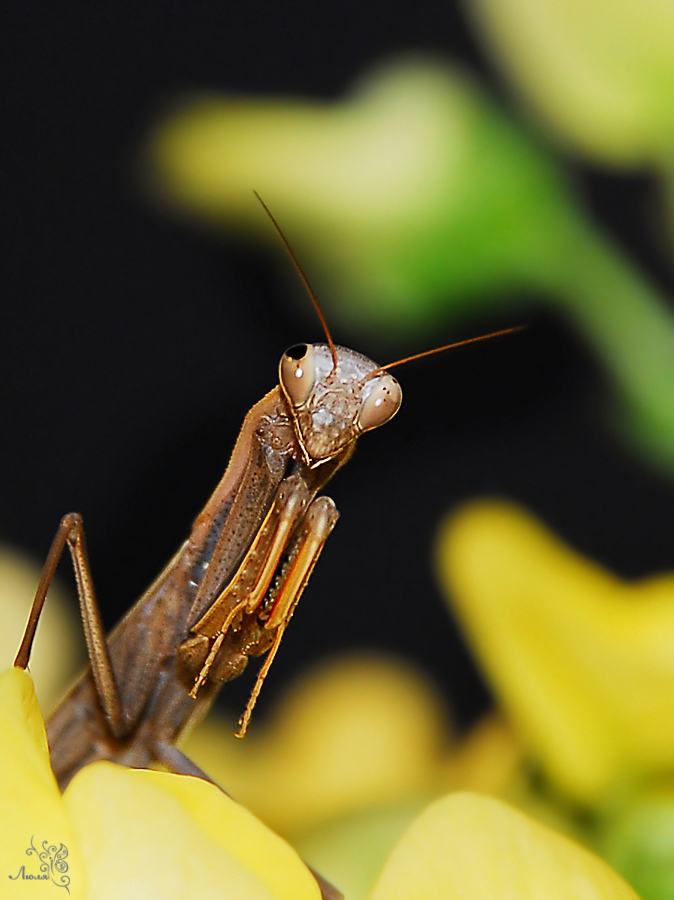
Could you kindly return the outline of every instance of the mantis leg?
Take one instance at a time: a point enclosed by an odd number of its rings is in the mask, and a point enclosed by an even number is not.
[[[281,487],[274,503],[232,580],[216,599],[206,614],[191,627],[192,636],[178,649],[184,659],[191,667],[199,659],[198,673],[189,695],[196,698],[202,686],[210,675],[224,640],[236,619],[245,613],[254,613],[264,601],[281,559],[286,552],[294,530],[305,511],[309,500],[309,491],[301,479],[291,477]],[[189,661],[192,654],[194,662]]]
[[[76,579],[77,589],[89,658],[97,694],[112,733],[116,737],[122,737],[126,731],[122,705],[112,666],[95,594],[84,542],[84,533],[82,519],[78,513],[68,513],[61,521],[44,566],[21,644],[14,665],[24,669],[28,666],[32,646],[42,609],[57,567],[66,545],[70,552]]]
[[[242,738],[245,734],[256,702],[264,682],[280,644],[282,638],[325,543],[336,523],[339,515],[332,499],[328,497],[318,497],[310,506],[295,541],[295,546],[290,555],[290,562],[281,573],[280,584],[271,613],[265,624],[265,629],[271,631],[276,630],[273,643],[261,668],[246,708],[235,736]]]

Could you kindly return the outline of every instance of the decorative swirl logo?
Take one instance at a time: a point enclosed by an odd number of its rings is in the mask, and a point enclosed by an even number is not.
[[[68,854],[67,848],[63,843],[59,845],[51,844],[46,840],[41,843],[42,848],[40,852],[34,845],[34,834],[30,841],[30,845],[25,851],[28,856],[35,856],[39,862],[39,874],[26,873],[26,866],[22,865],[16,875],[9,875],[9,880],[51,881],[55,886],[64,888],[69,895],[70,876],[66,874],[68,870],[68,865],[66,861]]]

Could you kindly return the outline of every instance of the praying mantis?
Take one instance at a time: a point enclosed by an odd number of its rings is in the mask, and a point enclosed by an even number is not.
[[[240,675],[252,657],[265,656],[239,727],[238,736],[245,735],[257,697],[314,566],[339,516],[333,500],[319,493],[338,470],[350,460],[359,436],[390,421],[403,400],[400,386],[388,369],[435,352],[519,330],[512,328],[448,345],[382,367],[356,352],[335,344],[309,281],[272,214],[258,196],[285,245],[307,289],[321,321],[328,343],[297,344],[284,353],[279,364],[279,384],[254,405],[246,416],[224,475],[193,525],[191,533],[160,574],[107,638],[104,634],[84,544],[82,516],[72,512],[62,519],[42,573],[15,665],[26,669],[40,614],[61,555],[67,546],[73,562],[90,666],[50,718],[47,727],[53,769],[61,790],[83,766],[102,758],[133,767],[146,767],[157,761],[176,773],[208,777],[175,746],[184,733],[206,714],[222,684]]]

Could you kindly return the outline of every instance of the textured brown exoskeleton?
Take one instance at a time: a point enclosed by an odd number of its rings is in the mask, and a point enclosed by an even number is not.
[[[195,774],[195,768],[174,746],[184,731],[208,710],[220,685],[242,673],[250,657],[267,654],[238,733],[244,733],[256,696],[321,549],[339,517],[332,499],[315,495],[352,454],[358,434],[390,418],[400,405],[401,393],[396,381],[385,371],[368,380],[376,365],[355,352],[336,347],[336,367],[327,344],[293,346],[280,360],[280,385],[255,405],[247,415],[224,476],[194,524],[190,536],[158,578],[106,639],[103,635],[83,546],[81,517],[72,513],[63,519],[48,563],[47,582],[65,543],[72,551],[92,667],[53,713],[47,727],[54,771],[62,787],[84,764],[107,758],[132,767],[145,767],[157,759],[175,771]]]

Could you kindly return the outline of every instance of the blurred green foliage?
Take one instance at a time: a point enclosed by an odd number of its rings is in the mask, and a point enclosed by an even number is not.
[[[605,857],[635,888],[645,900],[669,900],[674,894],[674,787],[671,783],[658,786],[653,786],[623,799],[622,803],[614,806],[602,821],[600,851]]]
[[[279,242],[251,194],[256,188],[275,212],[319,292],[351,326],[394,336],[431,333],[452,320],[499,307],[514,325],[521,321],[524,297],[553,305],[573,322],[598,355],[615,386],[630,433],[652,457],[670,469],[674,466],[674,319],[664,299],[589,220],[559,165],[462,73],[437,61],[406,59],[378,68],[340,105],[306,101],[207,99],[196,101],[158,126],[149,144],[154,189],[177,210],[208,223],[246,231],[269,242]]]

